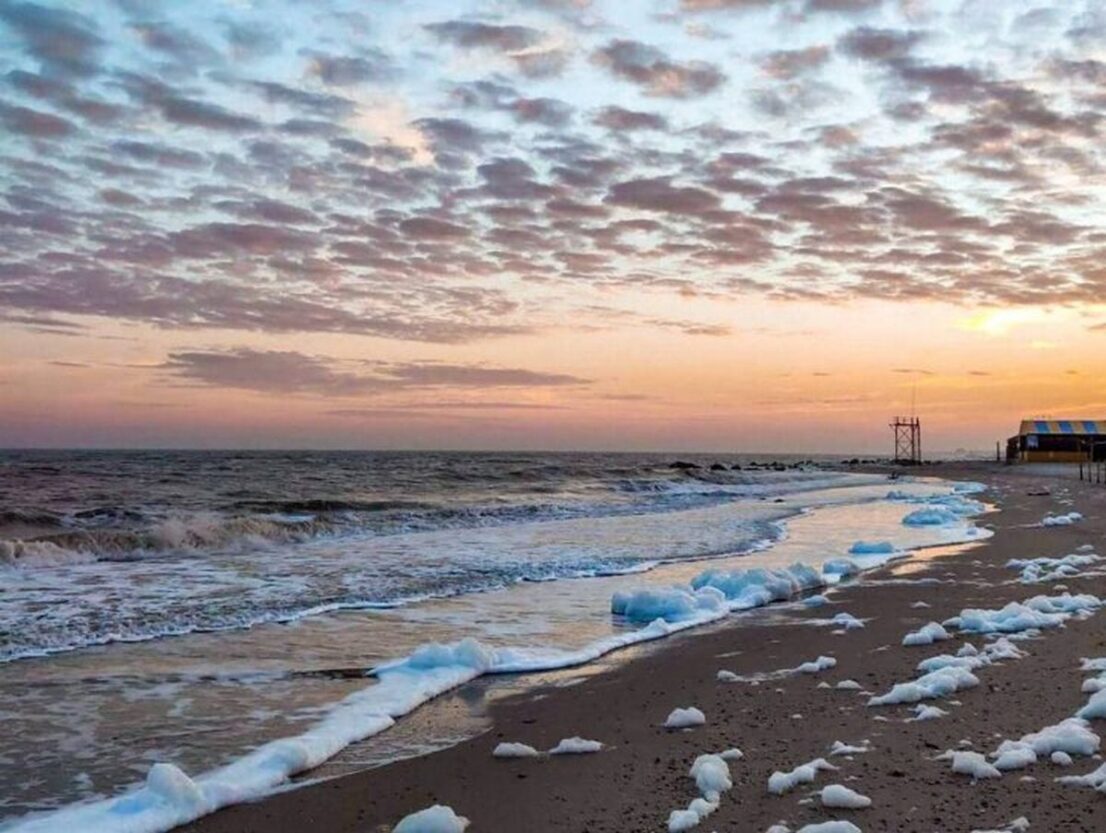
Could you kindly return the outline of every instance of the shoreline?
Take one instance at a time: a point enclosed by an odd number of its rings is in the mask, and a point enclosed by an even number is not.
[[[734,707],[722,697],[753,686],[724,687],[713,678],[720,667],[751,675],[812,660],[820,645],[836,654],[842,665],[875,637],[895,649],[880,649],[876,664],[898,666],[898,679],[907,679],[922,650],[894,648],[905,631],[923,624],[901,597],[941,589],[943,609],[932,612],[938,621],[980,601],[979,571],[995,572],[996,586],[984,597],[1021,598],[1045,589],[1011,583],[1012,575],[1002,566],[1008,558],[1063,554],[1074,550],[1073,537],[1101,542],[1104,527],[1092,507],[1106,507],[1106,491],[1054,478],[1034,478],[1071,491],[1075,506],[1024,493],[1030,471],[988,466],[943,466],[911,473],[961,479],[986,479],[993,488],[985,497],[1002,511],[982,516],[980,523],[997,525],[995,536],[959,554],[894,562],[832,591],[832,606],[807,610],[797,606],[762,608],[655,642],[649,649],[563,685],[549,685],[496,700],[488,709],[489,729],[474,737],[434,752],[277,793],[258,802],[231,807],[179,829],[193,831],[296,830],[319,822],[328,830],[387,830],[409,813],[434,803],[446,803],[473,820],[473,829],[498,830],[520,825],[534,830],[662,830],[668,814],[694,797],[684,770],[696,754],[738,745],[748,756],[732,768],[743,793],[740,801],[727,800],[706,825],[724,826],[731,810],[757,808],[764,829],[782,818],[805,822],[828,816],[767,795],[762,780],[746,776],[753,764],[776,759],[772,767],[787,770],[809,758],[773,755],[763,727],[772,724],[789,747],[809,739],[802,720],[790,716],[825,708],[825,691],[813,687],[817,680],[787,680],[784,698],[797,702],[776,715],[768,698],[753,698],[744,712],[762,715],[751,728],[746,720],[719,719]],[[491,748],[501,740],[523,742],[545,749],[571,734],[592,737],[609,745],[601,754],[534,761],[492,760]],[[865,618],[858,610],[873,613],[867,628],[836,636],[802,622],[844,610]],[[707,727],[672,735],[658,726],[671,708],[695,704],[708,713]],[[1080,509],[1091,507],[1088,522],[1061,529],[1025,528],[1049,511]],[[969,579],[955,583],[888,584],[902,565],[910,565],[911,582],[940,570]],[[866,776],[861,785],[877,804],[871,810],[841,814],[860,823],[884,817],[890,803],[873,793]],[[1009,818],[980,819],[974,810],[965,817],[967,825],[1000,827]],[[626,784],[605,804],[594,782]],[[640,811],[631,825],[618,805],[629,797]],[[719,647],[740,645],[740,655],[721,661]],[[1088,632],[1088,623],[1072,623],[1059,636]],[[841,729],[840,736],[821,738],[826,748],[833,741],[858,742]],[[1041,718],[1011,736],[1015,737],[1055,721]],[[988,668],[988,676],[1007,673],[1015,664]],[[501,807],[495,800],[518,792],[518,800]],[[608,707],[600,711],[588,703],[598,694]],[[1072,592],[1097,583],[1072,579]],[[1068,786],[1066,803],[1079,803],[1078,792]],[[858,713],[872,735],[872,721],[861,707]],[[675,750],[684,750],[687,760],[669,757]],[[1078,663],[1073,661],[1069,675],[1078,680]],[[979,692],[971,689],[963,694],[965,704]],[[869,765],[880,756],[856,756]],[[1080,698],[1077,681],[1068,700]],[[945,764],[942,775],[957,787]],[[1020,704],[1041,711],[1042,702]],[[914,766],[934,764],[920,756]],[[1017,537],[1040,539],[1030,545]],[[890,745],[901,752],[902,739]],[[772,634],[768,642],[754,636]]]
[[[417,590],[410,594],[379,598],[362,597],[287,608],[265,609],[226,621],[219,617],[207,617],[199,607],[185,624],[135,632],[113,630],[57,645],[36,644],[30,647],[5,647],[0,665],[119,645],[149,643],[164,639],[211,633],[232,633],[314,619],[318,616],[362,610],[390,610],[549,581],[565,581],[648,572],[667,565],[758,553],[782,540],[781,527],[805,510],[776,505],[781,494],[794,496],[852,485],[840,481],[854,474],[864,476],[872,473],[824,470],[825,479],[748,485],[702,481],[700,487],[755,489],[731,495],[706,496],[685,505],[613,507],[598,512],[537,519],[542,524],[578,525],[585,523],[615,523],[662,518],[671,513],[719,511],[738,503],[760,508],[763,517],[749,517],[749,534],[758,525],[771,528],[773,532],[745,539],[737,550],[729,547],[686,557],[659,554],[650,560],[631,561],[624,566],[606,564],[601,560],[549,575],[541,572],[542,562],[532,564],[533,571],[499,576],[491,583],[454,586],[439,590]],[[358,546],[390,541],[392,534],[364,537],[355,533],[349,537],[322,535],[300,542],[299,547],[355,550]],[[396,536],[426,536],[453,541],[457,536],[489,534],[498,536],[499,523],[413,530]],[[75,549],[59,563],[46,562],[43,568],[66,567],[70,555],[75,566],[109,566],[119,560],[136,564],[156,564],[156,559],[118,559]],[[13,543],[52,546],[48,537]],[[12,542],[0,541],[0,566],[4,556],[3,546]],[[509,533],[513,528],[509,522],[501,527]],[[765,489],[762,495],[755,488]]]
[[[354,695],[341,702],[322,720],[300,735],[285,733],[271,740],[244,746],[244,751],[227,764],[181,770],[173,766],[160,766],[161,774],[170,773],[177,787],[167,792],[151,781],[145,789],[132,789],[107,800],[70,804],[55,817],[48,813],[22,818],[13,829],[54,831],[65,823],[98,830],[116,830],[120,812],[131,817],[133,830],[165,830],[234,803],[258,799],[289,787],[284,776],[306,784],[324,776],[349,758],[342,747],[351,747],[354,761],[366,751],[380,763],[409,756],[443,744],[437,738],[443,729],[452,743],[469,736],[445,722],[432,743],[406,732],[407,748],[393,746],[387,738],[401,734],[395,729],[410,726],[409,713],[425,710],[443,694],[485,676],[491,681],[511,677],[524,682],[518,687],[527,689],[566,668],[588,672],[597,660],[608,657],[613,664],[627,654],[626,647],[654,642],[682,630],[702,627],[733,612],[776,602],[790,602],[801,586],[813,590],[812,578],[820,588],[834,577],[821,578],[816,570],[805,568],[796,575],[781,576],[791,583],[792,591],[759,589],[752,599],[738,598],[731,605],[697,612],[691,619],[681,615],[672,622],[648,624],[660,613],[636,618],[612,629],[610,611],[612,589],[637,590],[642,585],[631,574],[594,579],[585,598],[562,586],[559,594],[569,596],[586,611],[585,631],[580,631],[580,620],[570,627],[577,637],[565,648],[534,652],[509,638],[501,651],[490,644],[468,646],[463,654],[454,647],[432,649],[454,657],[409,668],[420,680],[388,679],[386,686],[378,673],[378,685],[356,690]],[[804,505],[800,512],[781,505],[776,512],[798,520],[803,528],[812,523],[823,528],[813,535],[800,533],[799,553],[782,553],[771,547],[761,553],[775,556],[775,562],[747,565],[751,552],[727,555],[730,563],[720,569],[746,571],[750,566],[767,568],[775,574],[792,574],[791,563],[816,564],[823,560],[827,521],[831,528],[844,522],[840,532],[830,532],[831,550],[842,555],[855,539],[857,518],[836,517],[834,512],[881,501],[887,490],[884,484],[882,494],[857,497],[849,489],[831,488],[816,501],[813,510]],[[655,568],[668,571],[655,587],[674,583],[683,586],[703,569],[702,559],[678,559]],[[550,601],[541,581],[494,592],[490,596],[528,594],[512,602],[528,611]],[[895,502],[884,502],[884,527],[892,518],[896,530],[903,511]],[[446,638],[412,641],[412,657],[433,641],[455,643],[462,635],[443,634]],[[381,670],[398,667],[391,659],[382,664],[370,663],[361,666]],[[947,494],[948,486],[928,483],[924,490]],[[475,668],[469,664],[473,655],[486,655],[494,654]],[[795,530],[790,530],[780,545],[790,548]],[[870,492],[881,490],[876,484],[860,485]],[[866,529],[871,520],[865,513],[860,524]],[[199,772],[192,781],[184,772]],[[758,587],[765,578],[756,576]],[[917,545],[904,542],[904,549]],[[887,484],[882,474],[877,482]],[[509,616],[501,624],[511,625]],[[591,636],[579,639],[586,630]]]

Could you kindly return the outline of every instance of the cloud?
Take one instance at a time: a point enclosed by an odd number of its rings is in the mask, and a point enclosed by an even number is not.
[[[613,21],[601,19],[618,4],[594,3],[585,10],[506,4],[478,17],[471,3],[425,29],[405,19],[340,12],[299,17],[284,0],[260,12],[236,3],[185,10],[176,4],[82,4],[80,14],[24,2],[0,4],[0,35],[11,48],[0,82],[4,191],[0,217],[0,304],[13,315],[46,320],[86,316],[193,332],[206,328],[268,334],[339,333],[445,345],[561,327],[608,327],[599,314],[566,315],[593,292],[621,305],[646,293],[651,310],[671,299],[759,298],[816,304],[865,299],[1023,308],[1094,303],[1106,294],[1102,189],[1106,66],[1093,47],[1106,17],[1055,4],[997,27],[973,6],[920,12],[918,3],[887,2],[866,18],[870,3],[821,0],[688,0],[666,15],[632,8]],[[736,40],[702,40],[687,25],[742,37],[744,67],[725,78]],[[710,334],[712,325],[642,316],[634,325]],[[652,44],[613,36],[615,27],[658,33]],[[561,79],[554,75],[577,55],[589,55]]]
[[[166,121],[181,125],[235,133],[260,129],[260,120],[234,112],[218,104],[183,94],[171,86],[150,77],[131,73],[122,73],[119,83],[132,98],[159,111]]]
[[[770,7],[776,4],[779,0],[681,0],[680,4],[683,9],[689,11],[708,11],[731,10],[739,11]]]
[[[74,133],[77,129],[72,122],[55,115],[25,107],[7,105],[0,101],[0,118],[6,129],[12,132],[37,139],[62,139]]]
[[[873,10],[881,6],[886,0],[807,0],[805,7],[808,12],[819,12],[853,14]]]
[[[416,217],[401,221],[399,225],[400,231],[409,237],[422,240],[439,240],[461,238],[466,237],[469,233],[468,229],[459,225],[431,217]]]
[[[591,384],[591,380],[568,374],[552,373],[515,368],[506,368],[472,364],[465,365],[435,362],[413,362],[376,365],[377,369],[386,378],[406,387],[462,387],[483,388],[506,387],[552,387],[586,385]]]
[[[143,21],[131,24],[132,30],[137,33],[143,43],[148,49],[164,54],[192,71],[206,63],[219,63],[219,55],[213,48],[192,34],[163,21]]]
[[[605,200],[609,204],[635,208],[650,211],[689,215],[702,214],[717,209],[720,205],[720,198],[714,193],[698,187],[672,185],[671,178],[666,177],[630,180],[618,183],[612,186]]]
[[[598,125],[617,132],[649,130],[654,131],[662,131],[668,129],[668,122],[661,114],[632,110],[615,105],[610,105],[600,109],[593,118],[593,122]]]
[[[832,85],[814,78],[801,78],[768,88],[750,90],[750,98],[754,108],[764,114],[777,118],[802,118],[819,109],[841,101],[843,97],[841,90]]]
[[[820,68],[830,59],[830,49],[824,45],[816,45],[801,49],[789,50],[783,50],[767,53],[759,58],[759,63],[765,73],[775,78],[790,80],[804,74]]]
[[[561,74],[569,59],[568,51],[562,45],[542,31],[531,27],[518,25],[498,25],[472,21],[454,20],[425,25],[425,29],[440,41],[464,49],[481,49],[496,52],[513,62],[515,66],[523,75],[536,78],[552,77]]]
[[[377,379],[335,369],[323,359],[292,351],[260,351],[246,348],[225,352],[211,352],[189,351],[174,353],[159,367],[178,379],[210,386],[243,389],[267,393],[311,393],[340,396],[362,394],[380,389]]]
[[[570,60],[570,53],[565,49],[555,45],[545,48],[536,47],[507,55],[514,63],[521,74],[531,78],[548,78],[560,75],[564,71]]]
[[[458,20],[427,24],[424,28],[440,40],[464,48],[486,48],[509,52],[521,50],[534,46],[542,41],[544,33],[530,27],[515,25],[504,26]]]
[[[28,2],[5,2],[0,5],[0,19],[23,40],[25,50],[45,68],[60,75],[88,76],[98,72],[97,58],[104,41],[98,33],[98,26],[93,19],[77,12],[43,6]]]
[[[241,59],[250,59],[274,54],[279,50],[281,42],[280,34],[270,25],[258,21],[229,19],[222,22],[225,39],[231,47],[234,57]]]
[[[783,6],[780,0],[681,0],[680,7],[687,11],[698,12],[723,11],[746,11]],[[854,14],[873,10],[883,4],[884,0],[805,0],[803,10],[808,13],[833,13]]]
[[[327,85],[343,87],[365,82],[373,82],[394,79],[397,70],[390,56],[378,49],[364,49],[361,54],[352,56],[331,54],[320,52],[306,52],[310,59],[307,69],[307,73]]]
[[[839,39],[837,46],[839,50],[852,57],[874,62],[890,62],[904,59],[908,57],[916,45],[924,39],[925,35],[921,32],[884,29],[862,26],[848,32]]]
[[[717,66],[708,62],[696,60],[685,62],[674,61],[658,48],[638,41],[623,39],[615,39],[593,53],[591,58],[597,65],[605,67],[615,76],[635,84],[642,88],[646,95],[657,97],[686,98],[705,95],[717,89],[725,80],[725,76]]]
[[[573,113],[573,108],[564,102],[556,99],[541,97],[543,98],[518,98],[511,103],[510,110],[517,120],[524,123],[537,123],[550,127],[563,127],[571,121]]]
[[[399,405],[376,408],[356,408],[334,409],[325,412],[330,415],[360,418],[371,418],[404,414],[422,417],[432,417],[438,415],[434,412],[465,411],[558,411],[571,410],[568,406],[549,403],[492,400],[484,401],[473,400],[455,401],[442,400],[431,402],[407,402]]]
[[[406,390],[455,388],[460,389],[532,388],[586,385],[591,381],[571,375],[473,364],[457,364],[426,362],[389,363],[352,363],[290,351],[267,351],[242,347],[225,351],[183,351],[171,353],[166,361],[156,367],[174,379],[207,386],[248,390],[263,393],[309,394],[339,397],[351,397]],[[352,366],[369,366],[370,372],[348,369]]]

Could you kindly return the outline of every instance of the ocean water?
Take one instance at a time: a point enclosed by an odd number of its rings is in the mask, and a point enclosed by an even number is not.
[[[949,495],[954,487],[939,481],[904,481],[834,470],[830,460],[778,459],[765,466],[744,455],[681,456],[696,467],[672,467],[677,458],[663,455],[537,454],[122,452],[11,452],[0,455],[0,706],[7,732],[0,736],[0,826],[17,825],[29,814],[41,823],[54,808],[115,796],[141,782],[152,765],[169,761],[192,775],[242,761],[245,754],[275,740],[341,724],[340,742],[330,736],[312,763],[339,753],[316,776],[415,753],[476,730],[464,720],[421,734],[404,726],[378,735],[369,723],[357,726],[355,705],[380,694],[393,680],[367,671],[417,652],[421,645],[473,638],[486,650],[543,668],[593,658],[594,648],[638,640],[642,629],[609,613],[613,592],[686,583],[705,568],[782,567],[797,562],[814,565],[845,554],[855,540],[887,540],[904,549],[972,539],[980,534],[968,519],[938,527],[908,527],[901,522],[916,502]],[[464,658],[458,682],[508,661],[479,659],[474,674]]]

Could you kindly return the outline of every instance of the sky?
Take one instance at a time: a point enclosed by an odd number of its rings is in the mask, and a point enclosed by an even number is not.
[[[407,2],[257,0],[0,2],[0,447],[494,448],[890,452],[890,417],[917,412],[927,450],[990,449],[1030,416],[1106,418],[1106,159],[1106,4],[1093,0],[538,0]]]

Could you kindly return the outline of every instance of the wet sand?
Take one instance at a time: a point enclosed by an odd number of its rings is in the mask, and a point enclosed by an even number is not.
[[[983,544],[923,552],[834,589],[827,606],[764,609],[672,637],[572,686],[554,685],[498,700],[488,709],[489,730],[448,749],[281,793],[255,803],[231,807],[180,829],[200,833],[386,832],[405,815],[433,804],[446,804],[473,821],[469,831],[579,831],[621,833],[665,830],[670,811],[685,808],[698,794],[686,771],[697,755],[738,746],[746,758],[730,764],[735,786],[697,830],[758,832],[784,820],[792,829],[830,819],[849,819],[864,831],[923,833],[1002,829],[1011,819],[1025,815],[1035,832],[1106,831],[1106,796],[1087,788],[1056,784],[1053,777],[1091,772],[1101,761],[1078,758],[1069,769],[1045,761],[997,780],[974,782],[935,758],[946,749],[970,748],[987,754],[1001,743],[1070,717],[1084,702],[1080,658],[1106,655],[1106,610],[1019,644],[1030,656],[979,669],[980,686],[931,703],[950,712],[941,719],[909,723],[910,706],[866,707],[866,695],[817,687],[851,677],[874,694],[915,677],[918,661],[957,650],[963,639],[922,647],[901,647],[902,636],[931,620],[942,621],[966,607],[998,608],[1010,601],[1058,592],[1054,584],[1023,585],[1005,564],[1011,558],[1062,556],[1087,543],[1106,556],[1106,488],[1035,473],[1030,469],[968,464],[937,466],[918,473],[988,482],[994,489],[982,497],[1001,509],[976,520],[996,532]],[[869,753],[830,759],[841,771],[821,774],[816,783],[777,797],[766,792],[768,775],[825,756],[834,740],[856,744],[868,739],[873,748]],[[599,754],[520,760],[494,760],[490,752],[499,741],[524,742],[542,750],[573,734],[606,743]],[[838,667],[818,674],[788,676],[756,683],[716,681],[720,668],[748,676],[796,666],[821,655],[834,656]],[[805,799],[828,783],[841,783],[873,799],[869,810],[829,810]],[[705,712],[706,726],[672,732],[660,726],[672,708],[695,705]],[[868,621],[864,629],[840,633],[811,623],[843,611]],[[1033,527],[1047,514],[1076,509],[1087,519],[1068,527]],[[1106,595],[1106,577],[1065,580],[1068,591]]]

